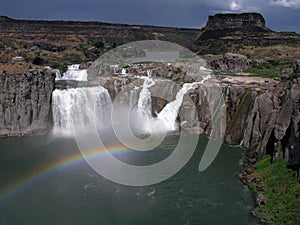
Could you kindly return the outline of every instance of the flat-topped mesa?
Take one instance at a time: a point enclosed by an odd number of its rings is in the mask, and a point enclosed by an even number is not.
[[[208,21],[205,27],[201,29],[200,33],[195,41],[194,50],[201,54],[205,54],[209,53],[214,54],[220,54],[232,51],[237,47],[238,49],[242,46],[263,46],[286,45],[300,45],[300,35],[290,32],[276,32],[266,27],[266,22],[262,15],[258,13],[242,13],[240,14],[217,14],[209,17]]]
[[[213,16],[209,16],[208,23],[207,21],[206,28],[209,28],[214,29],[218,28],[222,29],[228,27],[234,27],[239,26],[237,27],[248,26],[246,27],[251,26],[251,27],[256,26],[260,27],[265,28],[265,21],[262,15],[258,13],[244,13],[240,14],[217,14]]]

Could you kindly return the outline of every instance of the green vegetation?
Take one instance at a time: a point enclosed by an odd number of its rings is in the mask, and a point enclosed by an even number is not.
[[[292,170],[288,169],[284,160],[279,160],[271,164],[270,161],[271,160],[270,156],[267,156],[258,163],[255,169],[255,175],[258,177],[257,182],[262,186],[266,186],[266,190],[264,194],[267,198],[266,204],[261,204],[255,209],[255,213],[260,219],[263,223],[272,225],[276,224],[277,225],[285,224],[290,225],[300,224],[300,201],[299,197],[300,193],[300,185],[297,181]],[[254,191],[258,193],[254,186]]]
[[[252,67],[245,70],[243,71],[254,75],[268,78],[272,78],[281,77],[281,75],[282,71],[292,67],[292,62],[287,60],[288,61],[282,60],[284,61],[274,60],[266,60],[268,61],[261,63],[256,64],[258,65],[253,65]]]
[[[280,71],[271,69],[259,69],[253,68],[249,68],[244,71],[244,72],[252,74],[258,76],[268,78],[273,78],[280,77]]]

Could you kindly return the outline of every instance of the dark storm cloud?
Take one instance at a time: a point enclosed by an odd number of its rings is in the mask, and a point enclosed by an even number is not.
[[[83,1],[61,0],[49,0],[45,1],[39,0],[1,0],[0,10],[0,14],[18,18],[43,19],[48,19],[55,20],[59,19],[68,20],[94,20],[118,23],[137,24],[144,24],[183,27],[196,27],[200,28],[204,26],[207,20],[207,16],[217,13],[230,12],[259,12],[263,14],[266,19],[268,26],[275,30],[287,30],[300,32],[300,0],[204,0],[124,0],[87,0]]]

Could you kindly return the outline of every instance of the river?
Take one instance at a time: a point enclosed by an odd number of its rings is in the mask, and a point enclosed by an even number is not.
[[[49,136],[42,136],[38,137],[6,138],[0,139],[0,225],[135,225],[233,225],[253,225],[258,223],[250,213],[253,208],[253,203],[249,190],[237,180],[236,173],[240,170],[241,159],[244,152],[240,147],[223,145],[218,155],[209,168],[202,172],[198,172],[198,166],[205,147],[208,141],[208,137],[200,136],[196,150],[191,158],[184,168],[167,180],[150,186],[136,187],[126,186],[115,183],[104,178],[93,170],[83,159],[73,138],[53,138]],[[167,137],[157,150],[146,157],[148,162],[155,161],[166,156],[172,152],[178,141],[178,135],[174,134]],[[132,162],[141,160],[140,156],[124,152],[114,153],[119,159]]]

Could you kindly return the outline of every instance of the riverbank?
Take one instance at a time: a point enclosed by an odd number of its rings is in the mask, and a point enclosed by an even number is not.
[[[238,177],[242,183],[248,186],[252,193],[255,204],[255,208],[252,213],[258,218],[261,223],[270,225],[277,224],[275,225],[288,224],[292,225],[296,224],[300,224],[300,201],[299,197],[300,193],[300,186],[296,178],[296,172],[288,168],[286,162],[281,159],[275,162],[271,163],[271,156],[266,156],[261,160],[257,162],[246,156],[243,166],[243,170],[238,175]]]

